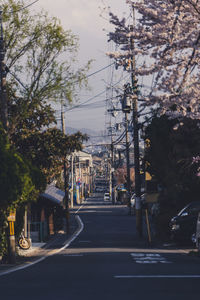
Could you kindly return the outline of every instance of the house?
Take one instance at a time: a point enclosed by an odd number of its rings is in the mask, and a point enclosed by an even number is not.
[[[73,168],[70,169],[74,170],[71,173],[71,185],[73,188],[73,200],[75,200],[77,204],[80,204],[85,197],[90,193],[92,192],[93,188],[93,163],[92,156],[91,154],[84,151],[75,151],[73,154]]]
[[[38,201],[36,203],[32,203],[27,212],[27,216],[25,222],[25,236],[31,239],[32,242],[42,242],[46,240],[51,236],[63,228],[64,208],[63,204],[64,196],[64,192],[56,188],[53,184],[49,184],[44,192],[45,193],[40,194]]]

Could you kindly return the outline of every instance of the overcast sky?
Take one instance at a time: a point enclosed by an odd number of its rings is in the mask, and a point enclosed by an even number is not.
[[[35,10],[43,9],[49,12],[49,15],[58,17],[61,21],[62,26],[66,29],[71,29],[73,33],[77,35],[80,41],[79,60],[79,66],[84,65],[88,60],[93,59],[95,60],[89,73],[96,71],[104,67],[110,63],[109,59],[106,57],[105,53],[109,48],[107,41],[106,31],[108,31],[111,27],[109,23],[105,18],[109,19],[106,14],[103,14],[104,17],[100,17],[103,7],[110,6],[114,12],[121,16],[126,12],[130,10],[126,4],[124,0],[57,0],[40,0],[31,7]],[[100,108],[75,109],[69,112],[67,112],[65,116],[67,125],[76,128],[88,128],[101,130],[104,129],[105,119],[105,107]],[[108,80],[109,70],[103,71],[97,75],[90,77],[89,83],[92,91],[81,91],[80,96],[80,101],[85,101],[100,93],[105,90],[106,86],[104,81]],[[92,101],[103,101],[106,97],[105,93],[99,97]]]

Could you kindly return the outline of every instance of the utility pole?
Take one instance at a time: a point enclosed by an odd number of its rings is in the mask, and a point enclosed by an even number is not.
[[[111,185],[112,191],[111,195],[112,199],[112,204],[115,204],[114,193],[114,151],[113,138],[111,137],[112,138],[111,143]]]
[[[113,204],[115,204],[114,189],[114,151],[113,134],[113,128],[110,122],[110,127],[109,127],[111,135],[110,153],[110,189],[109,187],[112,203]]]
[[[63,159],[64,173],[64,182],[65,204],[65,208],[66,226],[66,233],[69,234],[70,232],[70,220],[69,203],[69,190],[68,179],[67,168],[66,163],[67,165],[66,157],[65,155]],[[64,115],[63,106],[61,101],[61,125],[63,134],[65,134],[65,130]]]
[[[135,183],[136,205],[136,226],[139,236],[142,236],[143,232],[142,223],[142,214],[141,195],[141,180],[140,175],[139,146],[138,124],[138,110],[137,105],[138,107],[137,101],[138,103],[137,88],[137,83],[135,73],[135,58],[133,54],[134,46],[134,41],[132,36],[131,35],[130,42],[130,49],[132,53],[131,62],[131,83],[132,87],[133,103],[133,127],[134,149],[134,154],[135,176]],[[130,30],[132,31],[134,30],[133,26],[130,26]],[[132,7],[133,11],[133,20],[134,18],[134,7]]]
[[[71,208],[73,208],[74,202],[73,203],[74,191],[74,153],[72,153],[71,156]]]
[[[7,132],[8,126],[8,119],[7,104],[7,100],[6,81],[6,72],[4,60],[5,56],[5,49],[3,33],[3,28],[2,13],[2,9],[0,6],[0,25],[1,29],[0,38],[0,82],[0,101],[1,101],[0,105],[1,111],[0,110],[1,121],[4,128]]]
[[[130,214],[131,212],[131,190],[130,171],[130,165],[129,144],[128,125],[128,113],[130,113],[132,109],[132,105],[131,101],[130,94],[132,94],[132,90],[130,85],[129,83],[124,85],[124,94],[122,102],[122,110],[125,114],[125,124],[126,142],[126,156],[127,174],[127,181],[128,199],[128,203],[130,210]]]
[[[130,172],[130,162],[129,147],[129,143],[128,126],[128,114],[126,111],[125,116],[125,122],[126,138],[126,156],[127,172],[127,182],[128,198],[128,203],[130,211],[131,213],[131,189]]]

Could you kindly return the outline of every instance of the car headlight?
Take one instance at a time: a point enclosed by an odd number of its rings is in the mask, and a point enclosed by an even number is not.
[[[172,226],[172,230],[176,230],[180,229],[180,225],[178,224],[173,224]]]

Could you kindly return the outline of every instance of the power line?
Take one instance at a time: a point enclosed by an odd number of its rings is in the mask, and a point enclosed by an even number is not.
[[[94,72],[86,76],[86,78],[88,78],[106,69],[114,64],[114,62],[106,66],[101,69]]]
[[[70,108],[65,110],[65,112],[70,111],[76,108],[80,107],[85,104],[100,96],[106,92],[107,90],[106,88],[105,90],[94,96],[90,98],[82,103],[78,105],[76,105]],[[129,76],[129,73],[128,75],[121,79],[117,82],[114,84],[112,85],[114,86],[121,82],[122,80],[127,79],[125,78]]]
[[[86,79],[94,75],[95,75],[100,72],[106,69],[114,64],[114,62],[110,64],[94,72],[90,74],[85,77]],[[71,83],[75,84],[79,82],[79,80],[78,80],[77,79],[76,81]]]
[[[126,133],[125,129],[124,131],[113,143],[113,145],[115,145],[122,141]]]
[[[25,6],[25,7],[20,8],[19,10],[11,11],[10,12],[10,13],[14,13],[19,12],[31,6],[40,0],[35,0],[34,2],[30,3],[30,4]]]
[[[76,105],[70,108],[65,110],[65,112],[73,110],[73,109],[81,107],[82,105],[88,103],[90,101],[91,101],[96,98],[100,96],[106,92],[106,90],[103,91],[93,97],[90,98],[84,102],[78,105]]]

